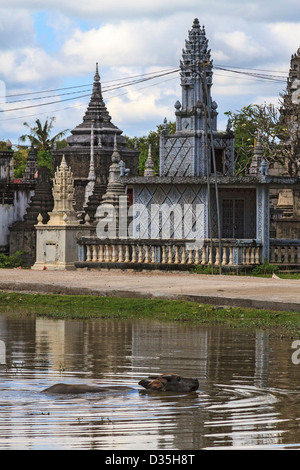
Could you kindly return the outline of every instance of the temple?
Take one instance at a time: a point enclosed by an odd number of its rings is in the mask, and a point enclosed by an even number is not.
[[[100,78],[98,68],[98,64],[96,64],[96,71],[94,77],[93,89],[89,104],[83,117],[83,121],[72,130],[70,136],[66,138],[68,146],[60,150],[53,151],[53,167],[54,171],[60,164],[64,154],[67,163],[72,169],[75,191],[74,195],[75,209],[82,212],[87,211],[91,220],[93,220],[96,209],[100,202],[102,196],[105,192],[108,178],[110,164],[116,136],[118,149],[122,159],[133,175],[137,174],[138,168],[138,160],[139,152],[135,150],[130,150],[127,146],[126,137],[122,135],[123,131],[113,124],[110,116],[103,99]]]
[[[208,266],[216,265],[224,269],[245,268],[273,260],[279,261],[281,257],[281,242],[270,238],[270,191],[292,187],[298,180],[287,176],[271,176],[259,140],[256,145],[249,174],[238,177],[234,175],[234,138],[229,121],[225,132],[219,132],[217,125],[217,103],[212,99],[213,65],[204,27],[195,19],[185,44],[180,62],[181,101],[177,100],[175,106],[176,132],[169,135],[166,119],[160,138],[160,165],[159,174],[154,174],[150,148],[143,176],[127,175],[120,171],[119,180],[125,187],[124,193],[133,193],[128,213],[128,230],[124,237],[124,225],[116,224],[112,229],[113,237],[98,230],[96,236],[79,238],[80,257],[76,267],[124,267],[138,269],[188,269],[196,265]],[[103,212],[99,212],[94,227],[103,226]],[[289,254],[291,260],[296,261],[294,254]],[[107,223],[114,222],[111,216]]]
[[[8,253],[10,244],[11,232],[11,228],[14,224],[23,220],[30,202],[35,192],[37,180],[36,177],[36,167],[35,154],[33,149],[30,150],[23,180],[14,178],[14,153],[11,142],[7,140],[6,150],[0,151],[0,253]],[[16,243],[17,249],[20,249]]]
[[[22,223],[18,226],[19,234],[23,223],[33,227],[37,234],[36,269],[43,269],[43,265],[53,269],[93,268],[188,270],[194,267],[218,267],[220,273],[224,270],[245,270],[266,263],[297,267],[300,263],[299,227],[300,223],[300,186],[298,176],[269,169],[259,136],[254,149],[251,166],[247,174],[235,177],[234,156],[234,137],[229,119],[225,132],[218,129],[218,105],[213,99],[213,63],[204,27],[195,19],[189,32],[180,61],[180,75],[181,95],[174,105],[176,126],[174,134],[169,132],[166,118],[160,137],[158,174],[154,169],[150,145],[143,175],[138,173],[138,151],[128,149],[122,131],[113,123],[103,100],[98,65],[95,72],[92,95],[82,123],[75,127],[67,139],[67,147],[53,152],[54,179],[50,197],[52,207],[44,205],[44,216],[38,208],[46,193],[38,186],[42,183],[41,170],[37,167],[32,148],[22,183],[33,192],[31,202],[26,198],[27,213],[21,217]],[[298,131],[298,93],[300,86],[299,70],[300,56],[299,51],[292,57],[283,117],[290,131],[284,145],[288,150],[292,142],[300,142]],[[6,189],[11,189],[11,155],[8,150],[5,154],[7,168],[5,173],[0,167],[2,180],[7,178]],[[286,106],[290,99],[294,107]],[[271,214],[276,213],[276,219],[272,220]]]

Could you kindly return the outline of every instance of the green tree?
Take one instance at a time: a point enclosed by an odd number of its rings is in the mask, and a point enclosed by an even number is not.
[[[24,147],[19,146],[17,151],[14,152],[14,177],[17,178],[22,178],[25,170],[29,149]]]
[[[48,121],[48,117],[43,125],[38,118],[35,122],[35,126],[31,126],[26,122],[24,122],[24,126],[28,127],[31,133],[21,135],[19,139],[20,142],[25,142],[27,138],[35,147],[38,151],[47,151],[53,149],[55,143],[63,137],[69,129],[62,131],[51,137],[50,136],[54,126],[55,117],[51,117]]]
[[[65,135],[68,129],[62,131],[51,137],[51,133],[54,127],[55,117],[51,117],[49,120],[48,117],[43,125],[38,118],[35,122],[35,126],[31,126],[26,122],[24,122],[24,126],[28,127],[31,133],[21,135],[19,139],[20,142],[26,142],[27,138],[34,146],[38,152],[37,157],[39,167],[40,166],[47,166],[52,172],[52,156],[51,151],[56,144],[60,148],[66,146],[66,140],[61,140]],[[22,168],[24,172],[23,165],[20,165],[17,172],[18,176]]]
[[[289,131],[283,125],[280,119],[280,109],[271,104],[261,104],[263,105],[252,104],[245,106],[239,111],[235,112],[229,111],[225,113],[230,119],[232,124],[232,128],[235,138],[235,171],[236,175],[241,175],[248,171],[250,167],[256,141],[259,136],[264,152],[264,157],[272,168],[277,163],[291,175],[297,175],[299,170],[296,167],[290,154],[290,150],[286,144],[289,136]]]
[[[139,160],[139,171],[142,176],[145,169],[145,163],[148,157],[149,145],[151,145],[151,156],[154,163],[154,170],[157,175],[159,171],[159,138],[165,126],[161,124],[157,126],[157,130],[149,132],[148,136],[136,137],[131,138],[127,136],[127,141],[128,147],[132,149],[136,148],[140,151]],[[175,122],[168,122],[167,127],[170,134],[175,133]]]

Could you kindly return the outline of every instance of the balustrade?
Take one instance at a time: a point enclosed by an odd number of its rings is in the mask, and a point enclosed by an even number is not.
[[[118,264],[122,263],[141,264],[198,265],[211,265],[212,263],[217,266],[221,263],[222,266],[246,265],[256,265],[261,263],[261,246],[256,243],[250,242],[237,243],[236,241],[223,240],[221,244],[221,253],[217,240],[213,240],[212,247],[210,240],[204,240],[203,246],[198,246],[194,241],[164,240],[102,240],[83,237],[78,243],[85,247],[85,256],[81,261],[96,263],[111,263]]]
[[[287,265],[296,265],[300,264],[300,240],[271,239],[270,254],[270,264]]]

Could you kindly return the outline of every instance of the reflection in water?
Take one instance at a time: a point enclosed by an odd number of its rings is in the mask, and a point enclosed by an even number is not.
[[[144,321],[76,320],[53,320],[2,314],[0,318],[0,340],[5,344],[7,366],[0,364],[1,393],[0,398],[0,449],[176,449],[191,450],[217,448],[300,448],[299,366],[291,363],[291,340],[271,338],[267,331],[231,329],[223,326],[194,326]],[[199,377],[200,389],[189,394],[148,394],[137,385],[141,378],[170,371],[188,377]],[[134,390],[122,390],[109,394],[69,396],[47,396],[40,391],[57,382],[131,386]]]

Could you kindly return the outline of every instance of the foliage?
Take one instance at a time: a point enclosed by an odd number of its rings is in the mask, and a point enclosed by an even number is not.
[[[58,150],[63,148],[67,147],[68,144],[67,143],[66,139],[61,139],[63,140],[56,140],[56,147]]]
[[[55,117],[51,117],[48,121],[48,117],[43,125],[38,118],[35,122],[35,126],[31,126],[26,122],[24,122],[24,126],[28,127],[31,133],[21,135],[19,139],[21,142],[25,142],[27,138],[35,147],[39,151],[48,151],[53,149],[55,143],[65,135],[68,130],[62,131],[52,137],[50,137],[55,121]]]
[[[15,268],[23,265],[24,260],[24,256],[27,254],[24,252],[18,251],[11,255],[0,254],[0,268]]]
[[[29,149],[19,146],[17,151],[14,152],[14,177],[17,178],[22,178],[25,170]]]
[[[0,151],[6,151],[7,149],[7,143],[4,141],[0,141]]]
[[[46,166],[52,173],[52,155],[50,151],[51,150],[40,150],[37,155],[38,166],[40,167],[42,166]]]
[[[235,112],[229,111],[225,113],[229,118],[232,124],[232,128],[235,138],[235,163],[236,175],[241,175],[249,170],[253,155],[255,145],[258,137],[263,148],[264,157],[269,163],[271,168],[276,163],[283,167],[286,165],[286,160],[291,158],[290,151],[284,143],[288,138],[288,131],[282,124],[279,109],[272,104],[263,103],[262,105],[252,104],[245,106],[239,111]],[[292,163],[289,167],[289,173],[292,175],[299,172]]]
[[[197,274],[219,274],[219,267],[214,266],[213,269],[210,263],[209,265],[198,265],[191,271]]]
[[[300,332],[299,314],[292,312],[277,311],[234,307],[218,307],[201,303],[188,301],[133,298],[103,297],[94,296],[42,294],[12,293],[0,292],[0,309],[19,315],[33,314],[39,316],[61,319],[68,318],[84,319],[97,318],[118,319],[118,321],[131,319],[144,320],[187,322],[191,325],[212,324],[224,324],[232,327],[255,328],[266,328],[281,337],[286,336],[299,336]]]
[[[147,159],[149,150],[149,145],[151,145],[151,156],[154,163],[154,171],[157,175],[159,171],[159,138],[161,133],[164,129],[164,125],[158,125],[156,131],[150,131],[148,136],[136,137],[131,138],[127,136],[127,144],[129,148],[133,149],[137,148],[140,152],[139,159],[139,171],[142,176],[145,169],[145,163]],[[168,128],[168,132],[171,134],[175,132],[175,122],[170,122],[167,124]]]
[[[280,266],[271,264],[265,263],[264,264],[256,266],[251,272],[251,275],[261,275],[272,274],[278,272]]]

